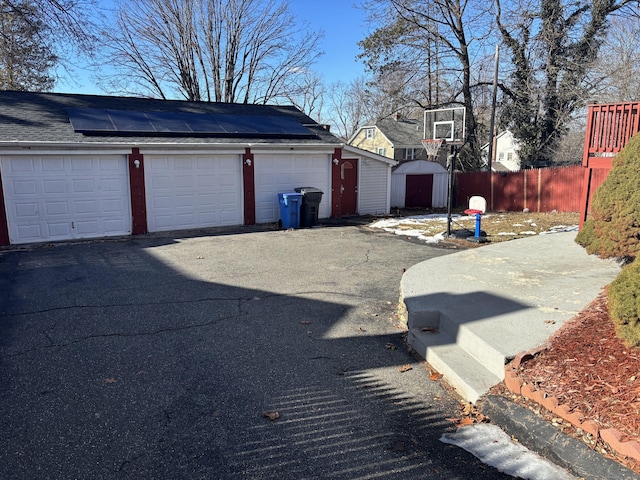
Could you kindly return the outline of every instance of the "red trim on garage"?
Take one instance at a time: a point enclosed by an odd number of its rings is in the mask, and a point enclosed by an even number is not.
[[[0,246],[6,246],[10,244],[9,237],[8,223],[6,211],[5,199],[2,185],[2,181],[1,172],[0,173]]]
[[[254,225],[256,222],[255,207],[255,186],[254,163],[254,154],[252,154],[250,148],[246,148],[242,158],[243,189],[244,197],[244,225]]]
[[[133,148],[132,153],[128,155],[129,178],[132,220],[132,234],[134,235],[147,233],[146,199],[145,194],[144,163],[144,157],[140,153],[139,148]],[[140,162],[136,167],[136,161]]]
[[[341,181],[341,171],[340,166],[342,158],[342,148],[336,148],[332,156],[331,167],[331,217],[333,218],[340,217],[342,208],[341,201],[342,196],[340,191]]]

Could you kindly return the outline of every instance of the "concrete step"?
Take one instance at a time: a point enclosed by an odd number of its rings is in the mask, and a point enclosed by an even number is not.
[[[452,338],[453,342],[466,351],[492,373],[502,380],[504,376],[504,367],[508,355],[504,349],[504,345],[495,344],[494,338],[502,339],[501,335],[492,335],[487,331],[493,328],[489,325],[479,325],[478,322],[468,321],[468,316],[465,311],[459,312],[451,307],[448,309],[454,313],[454,318],[439,311],[421,309],[407,305],[407,325],[409,330],[417,334],[426,331],[436,331],[446,337]]]
[[[498,376],[492,372],[466,350],[457,344],[455,338],[441,332],[434,333],[410,328],[408,334],[408,342],[432,367],[438,371],[451,386],[467,401],[474,403],[493,386],[501,382],[504,375]],[[504,373],[504,363],[502,370]]]

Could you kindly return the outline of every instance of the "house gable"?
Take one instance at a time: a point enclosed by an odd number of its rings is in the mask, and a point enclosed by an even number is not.
[[[383,156],[390,158],[393,158],[393,154],[394,148],[393,144],[377,126],[373,125],[367,125],[359,128],[349,141],[348,144],[357,148]]]
[[[426,159],[427,157],[421,142],[424,134],[422,121],[407,119],[403,119],[396,115],[392,118],[385,118],[377,121],[375,125],[362,126],[349,140],[350,145],[400,161],[419,159]],[[373,138],[366,133],[372,130],[376,133]]]

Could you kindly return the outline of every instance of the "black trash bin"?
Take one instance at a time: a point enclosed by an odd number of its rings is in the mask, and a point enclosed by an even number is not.
[[[299,187],[294,189],[297,193],[302,193],[302,200],[300,214],[300,226],[304,228],[312,227],[318,224],[318,215],[319,205],[322,199],[323,193],[321,190],[313,187]]]

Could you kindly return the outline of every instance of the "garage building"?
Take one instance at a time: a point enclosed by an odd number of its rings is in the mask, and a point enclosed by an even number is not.
[[[253,105],[145,99],[141,98],[0,91],[0,245],[19,244],[117,236],[186,229],[276,222],[281,214],[277,194],[308,186],[319,188],[324,194],[318,213],[319,218],[388,213],[390,208],[391,168],[397,162],[344,144],[323,126],[292,106]]]

